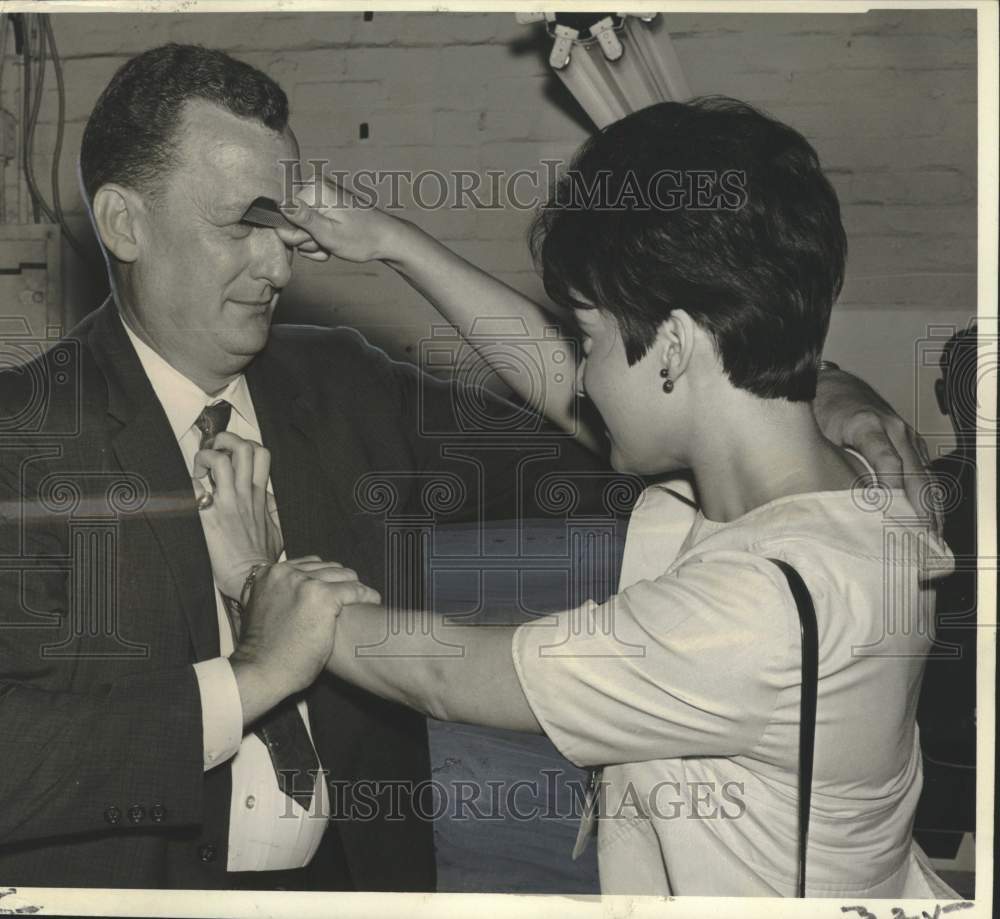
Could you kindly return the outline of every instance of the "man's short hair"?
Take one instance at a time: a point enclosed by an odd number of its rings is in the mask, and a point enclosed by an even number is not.
[[[978,413],[977,404],[977,391],[979,375],[978,356],[978,333],[976,325],[972,325],[955,333],[944,346],[939,364],[944,388],[945,405],[958,433],[976,433]]]
[[[120,67],[96,103],[85,128],[80,155],[81,177],[88,203],[103,184],[113,182],[155,196],[176,162],[177,133],[186,101],[199,98],[220,106],[237,116],[254,119],[276,132],[282,132],[288,123],[288,99],[281,87],[263,72],[216,49],[170,43],[141,53]]]
[[[672,309],[683,309],[711,335],[731,384],[761,397],[809,401],[815,394],[818,361],[828,328],[830,311],[843,282],[847,245],[836,194],[820,168],[816,152],[800,133],[741,102],[723,97],[706,97],[686,103],[665,102],[640,110],[605,128],[584,144],[532,227],[532,246],[550,298],[565,306],[582,306],[572,294],[579,293],[618,319],[630,365],[643,358]]]
[[[946,381],[961,375],[974,377],[978,350],[977,326],[973,324],[966,328],[958,331],[952,335],[943,347],[939,365],[942,376]]]

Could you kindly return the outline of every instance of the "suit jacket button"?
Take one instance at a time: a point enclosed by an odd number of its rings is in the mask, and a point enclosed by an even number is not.
[[[201,845],[198,849],[198,858],[204,863],[210,863],[215,861],[217,856],[216,845],[208,843]]]
[[[121,822],[122,814],[121,810],[116,806],[113,805],[106,808],[104,812],[104,818],[107,823],[111,825],[117,825]]]
[[[166,808],[160,803],[155,803],[150,810],[150,814],[151,818],[154,823],[161,823],[165,821],[167,814]]]
[[[145,818],[146,812],[144,806],[137,804],[132,804],[128,810],[128,819],[133,824],[138,824]]]

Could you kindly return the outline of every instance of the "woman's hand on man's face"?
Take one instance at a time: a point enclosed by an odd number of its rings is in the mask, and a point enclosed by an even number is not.
[[[296,195],[294,203],[282,206],[282,213],[297,229],[278,229],[278,235],[286,245],[292,247],[304,257],[316,261],[327,261],[331,254],[348,261],[359,262],[391,258],[393,254],[392,238],[403,222],[374,206],[372,202],[362,199],[330,177],[324,177],[322,185],[307,185]]]

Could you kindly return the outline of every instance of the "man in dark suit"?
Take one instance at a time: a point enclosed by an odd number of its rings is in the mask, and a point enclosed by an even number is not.
[[[277,160],[298,157],[284,94],[268,77],[218,52],[170,46],[143,54],[120,69],[94,109],[82,144],[81,173],[115,294],[43,359],[3,378],[0,440],[0,723],[5,762],[0,783],[0,878],[15,885],[433,890],[435,875],[431,821],[414,817],[413,787],[430,776],[425,720],[317,673],[305,659],[323,643],[292,621],[254,667],[226,622],[226,603],[213,579],[191,477],[205,406],[229,403],[228,428],[262,441],[273,454],[270,486],[287,557],[318,553],[350,564],[365,583],[385,590],[383,528],[360,510],[353,492],[363,474],[378,469],[419,469],[434,461],[417,436],[417,378],[412,368],[392,363],[353,332],[269,327],[279,292],[289,279],[291,252],[272,230],[248,228],[239,218],[255,196],[281,197]],[[282,792],[271,744],[248,729],[288,694],[314,743],[308,764],[329,771],[332,784],[303,799]],[[377,783],[366,819],[325,819],[351,810],[337,783]],[[400,485],[399,499],[406,507],[416,496]],[[296,680],[311,687],[295,696]]]
[[[431,890],[436,883],[431,822],[420,813],[420,784],[429,777],[426,725],[421,717],[320,673],[335,609],[310,603],[309,581],[302,577],[293,611],[254,607],[255,641],[239,633],[239,585],[214,584],[193,478],[195,453],[223,429],[264,444],[271,453],[270,469],[254,469],[254,486],[266,490],[285,557],[315,554],[350,565],[362,581],[398,602],[419,604],[419,562],[397,564],[378,510],[389,480],[396,512],[427,516],[424,471],[479,501],[483,475],[459,459],[443,460],[440,442],[419,432],[459,429],[451,386],[421,377],[414,367],[392,362],[353,331],[270,327],[279,292],[289,280],[293,246],[278,230],[249,226],[240,219],[256,197],[283,198],[279,161],[299,158],[283,91],[267,76],[215,50],[167,45],[144,53],[121,67],[95,106],[84,135],[80,175],[107,261],[113,296],[46,355],[0,380],[0,731],[4,751],[0,788],[0,880],[15,885],[138,887]],[[353,603],[366,588],[347,578],[341,599]],[[365,493],[370,473],[383,474],[383,484]],[[297,577],[285,566],[261,577]],[[840,427],[857,414],[849,397]]]
[[[941,376],[934,385],[940,411],[951,419],[956,442],[954,451],[937,457],[931,465],[944,497],[944,538],[957,558],[956,570],[937,583],[935,648],[929,654],[917,710],[924,758],[924,786],[917,812],[915,834],[928,856],[953,860],[966,834],[975,831],[976,789],[977,530],[976,467],[977,420],[981,417],[988,421],[997,414],[977,405],[977,385],[979,377],[977,327],[972,325],[955,333],[944,345],[940,361]]]

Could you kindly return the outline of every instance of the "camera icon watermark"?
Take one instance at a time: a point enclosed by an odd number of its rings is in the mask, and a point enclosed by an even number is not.
[[[996,384],[1000,362],[997,354],[998,332],[995,322],[989,327],[972,319],[967,324],[945,323],[928,325],[924,336],[915,341],[913,392],[916,400],[914,416],[923,420],[921,434],[925,437],[951,439],[966,433],[989,437],[997,435]],[[933,386],[926,385],[929,377],[935,378]],[[929,427],[927,419],[933,419],[933,425]]]
[[[452,438],[455,434],[491,437],[529,437],[542,431],[545,424],[541,409],[560,388],[566,389],[574,385],[578,343],[564,336],[556,326],[546,328],[542,338],[534,337],[521,317],[498,319],[477,319],[465,337],[451,326],[434,326],[431,336],[419,342],[418,365],[424,372],[420,377],[418,430],[422,436]],[[440,388],[443,383],[451,384],[450,399],[441,399]],[[576,432],[575,414],[570,429],[559,433],[572,437]],[[505,388],[521,393],[519,397],[503,397]]]
[[[0,317],[0,437],[17,435],[74,436],[79,433],[81,421],[81,366],[79,341],[60,338],[58,329],[51,329],[51,337],[39,338],[32,333],[24,317]]]
[[[550,470],[537,477],[530,471],[534,460],[550,461],[560,454],[551,447],[535,447],[532,454],[508,465],[518,491],[545,514],[544,518],[492,520],[482,517],[481,493],[489,464],[480,456],[461,454],[461,458],[478,471],[471,490],[461,476],[449,471],[384,471],[365,474],[355,485],[355,502],[360,512],[380,518],[385,540],[383,602],[386,632],[376,643],[353,649],[358,657],[462,657],[466,654],[462,626],[538,626],[542,657],[593,656],[642,657],[646,649],[626,641],[616,631],[613,599],[628,515],[645,486],[641,478],[609,472]],[[476,520],[446,523],[450,514],[471,504],[480,510]],[[582,650],[572,639],[591,633],[601,641],[599,650]],[[597,618],[589,615],[593,597],[604,603]],[[567,613],[553,621],[550,612]]]

